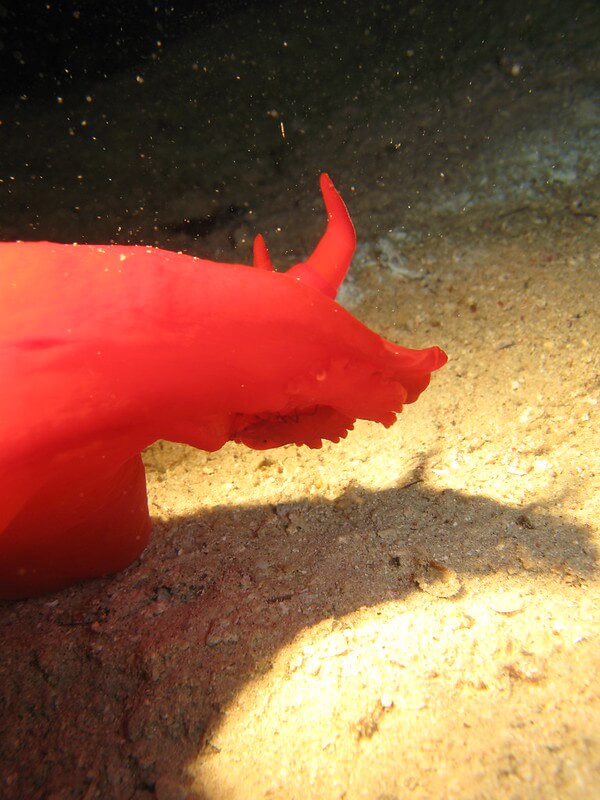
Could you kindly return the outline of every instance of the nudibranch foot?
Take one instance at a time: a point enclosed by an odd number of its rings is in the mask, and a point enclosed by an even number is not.
[[[43,594],[63,588],[83,579],[112,574],[125,568],[140,555],[148,541],[151,527],[147,500],[145,472],[141,457],[137,454],[116,468],[102,474],[100,467],[89,477],[74,474],[69,470],[50,479],[39,492],[30,498],[17,516],[1,533],[0,598],[11,599]]]

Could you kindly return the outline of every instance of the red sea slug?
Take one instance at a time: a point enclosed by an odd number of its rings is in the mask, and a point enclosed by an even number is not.
[[[141,451],[160,437],[213,452],[231,440],[259,449],[291,444],[319,447],[324,439],[339,441],[359,418],[391,425],[404,404],[414,402],[447,358],[440,349],[409,350],[388,342],[364,326],[334,301],[355,248],[355,232],[345,206],[327,175],[321,175],[321,189],[329,217],[326,232],[308,260],[281,274],[273,271],[262,236],[255,241],[254,269],[238,264],[223,264],[150,247],[70,245],[41,242],[0,242],[0,598],[16,598],[53,591],[85,578],[113,573],[129,565],[144,549],[151,531]]]

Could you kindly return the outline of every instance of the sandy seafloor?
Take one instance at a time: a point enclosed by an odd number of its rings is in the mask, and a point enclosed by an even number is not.
[[[360,422],[346,440],[315,451],[290,447],[262,453],[231,445],[211,455],[171,443],[158,443],[145,454],[154,537],[141,559],[125,572],[47,597],[0,605],[0,796],[5,800],[121,799],[288,800],[573,799],[600,796],[599,372],[600,226],[600,11],[596,3],[524,2],[443,15],[431,4],[357,6],[302,4],[285,12],[266,5],[232,12],[157,46],[154,57],[124,67],[101,82],[79,80],[54,92],[3,101],[0,116],[0,238],[154,243],[219,260],[247,262],[254,233],[265,233],[274,261],[283,268],[307,256],[325,227],[317,180],[320,170],[331,173],[353,216],[360,243],[341,300],[356,316],[387,337],[412,348],[438,343],[451,359],[422,398],[389,429]]]

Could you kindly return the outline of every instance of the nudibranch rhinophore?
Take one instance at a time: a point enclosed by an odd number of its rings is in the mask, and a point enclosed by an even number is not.
[[[320,447],[323,439],[339,441],[359,418],[391,426],[404,404],[414,402],[447,357],[438,347],[409,350],[380,338],[334,301],[353,255],[356,234],[346,208],[328,175],[321,175],[321,189],[328,216],[326,231],[312,255],[283,274],[274,271],[262,236],[255,240],[253,269],[241,264],[224,264],[150,247],[111,245],[69,245],[44,242],[0,242],[0,598],[18,598],[54,591],[83,579],[113,573],[129,565],[143,550],[151,533],[142,450],[160,438],[213,451],[232,440],[260,450],[290,444]]]

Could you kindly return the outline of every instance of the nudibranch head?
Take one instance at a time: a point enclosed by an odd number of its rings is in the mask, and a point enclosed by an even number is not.
[[[320,176],[320,186],[327,213],[327,229],[309,259],[291,267],[284,276],[319,292],[318,296],[300,298],[295,294],[285,306],[293,317],[297,300],[301,304],[300,315],[308,321],[317,306],[318,313],[298,339],[310,338],[310,330],[321,329],[324,347],[315,346],[307,357],[298,341],[289,343],[298,377],[288,388],[285,406],[255,414],[238,414],[231,438],[252,448],[262,449],[291,444],[320,447],[324,438],[336,442],[350,431],[357,418],[372,420],[389,427],[405,404],[412,403],[429,384],[431,373],[445,364],[448,357],[438,347],[431,347],[424,350],[408,350],[384,339],[368,329],[334,302],[339,288],[348,270],[356,245],[355,230],[347,209],[329,176],[325,173]],[[259,234],[254,241],[254,267],[263,270],[274,270],[264,240]]]

